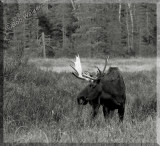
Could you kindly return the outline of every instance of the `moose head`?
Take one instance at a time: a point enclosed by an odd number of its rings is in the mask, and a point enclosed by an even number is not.
[[[77,57],[76,55],[76,60],[77,61],[73,62],[75,66],[70,65],[76,72],[77,73],[72,73],[75,77],[82,80],[85,80],[90,83],[81,91],[77,97],[77,100],[78,104],[85,105],[90,101],[97,98],[98,97],[102,94],[102,86],[101,79],[103,78],[106,67],[108,62],[109,56],[108,57],[105,61],[105,63],[103,71],[101,71],[97,66],[98,71],[97,72],[96,77],[93,77],[90,73],[86,72],[83,72],[81,63],[79,55]]]

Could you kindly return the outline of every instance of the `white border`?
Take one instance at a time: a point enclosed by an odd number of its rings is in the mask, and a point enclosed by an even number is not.
[[[110,3],[114,3],[119,2],[124,3],[128,2],[135,3],[139,3],[137,2],[142,3],[140,2],[149,3],[154,3],[156,4],[157,2],[157,119],[156,123],[157,129],[157,144],[159,144],[160,146],[160,0],[95,0],[94,3],[106,3],[104,2]],[[48,3],[46,2],[51,3],[63,3],[68,1],[66,0],[16,0],[18,1],[14,0],[0,0],[4,3],[16,3],[14,2],[23,3]],[[90,3],[90,0],[74,0],[78,3]],[[68,0],[69,3],[70,0]]]

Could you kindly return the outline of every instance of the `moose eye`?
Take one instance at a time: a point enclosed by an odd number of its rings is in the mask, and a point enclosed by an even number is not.
[[[89,87],[92,87],[94,85],[90,84]]]

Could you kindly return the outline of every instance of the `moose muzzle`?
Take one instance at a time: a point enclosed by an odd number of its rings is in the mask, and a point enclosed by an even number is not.
[[[88,102],[84,96],[80,96],[82,97],[78,97],[77,100],[78,104],[81,105],[86,105]]]

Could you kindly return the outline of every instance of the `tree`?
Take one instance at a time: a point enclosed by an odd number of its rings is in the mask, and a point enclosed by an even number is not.
[[[156,55],[156,4],[138,3],[121,3],[121,0],[119,0],[119,3],[96,3],[92,0],[90,0],[90,3],[79,3],[75,0],[70,0],[65,3],[52,3],[46,2],[43,6],[37,3],[23,4],[22,3],[6,4],[4,8],[5,9],[4,16],[5,14],[4,20],[6,24],[9,23],[16,22],[20,18],[25,18],[18,24],[12,24],[12,29],[5,29],[5,38],[12,42],[9,46],[22,49],[28,48],[32,48],[38,47],[39,37],[44,31],[45,36],[50,40],[49,44],[46,41],[46,45],[50,46],[50,51],[53,47],[56,57],[66,56],[67,57],[72,56],[78,53],[84,57],[103,57],[107,55],[120,57],[131,56],[138,56]],[[42,7],[34,14],[32,13],[34,9],[39,6]],[[10,13],[11,9],[13,13]],[[33,53],[35,51],[33,48]],[[40,51],[40,45],[39,48]]]

